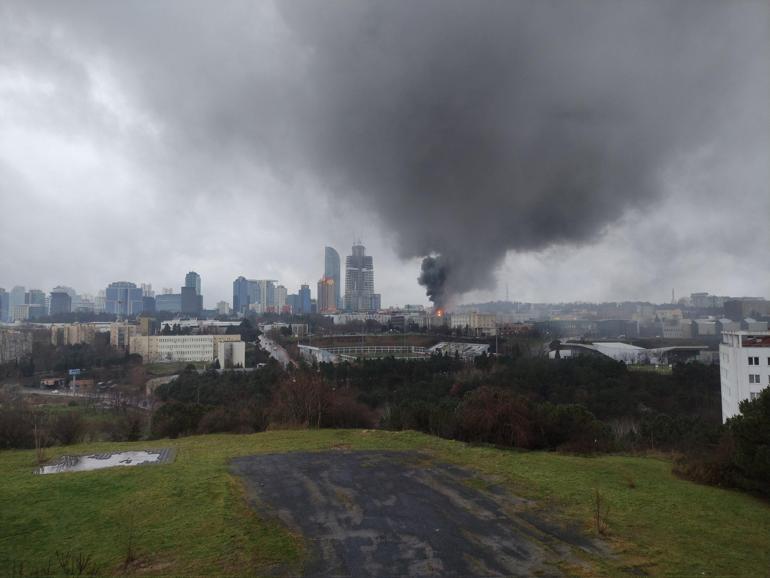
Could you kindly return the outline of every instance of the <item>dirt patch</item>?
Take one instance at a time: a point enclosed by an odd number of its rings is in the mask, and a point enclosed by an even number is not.
[[[478,474],[455,466],[432,462],[427,456],[414,452],[357,452],[336,450],[332,452],[275,454],[238,458],[232,462],[232,469],[245,480],[256,507],[264,514],[276,516],[305,539],[309,555],[304,568],[304,576],[504,576],[561,575],[560,568],[584,564],[601,556],[601,547],[574,528],[563,528],[539,517],[532,503],[480,482]]]

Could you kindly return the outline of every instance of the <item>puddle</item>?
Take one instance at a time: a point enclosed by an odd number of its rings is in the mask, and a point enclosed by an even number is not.
[[[62,456],[51,464],[39,468],[35,473],[42,474],[48,474],[68,472],[89,471],[112,467],[167,463],[173,460],[173,452],[169,447],[157,450],[147,451],[130,451],[114,453],[107,453],[73,456]]]

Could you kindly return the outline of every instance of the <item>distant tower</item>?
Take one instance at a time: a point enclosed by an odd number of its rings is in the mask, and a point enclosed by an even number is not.
[[[671,303],[674,304],[676,303],[675,296],[675,290],[673,287],[672,290]]]
[[[333,279],[334,283],[335,308],[342,309],[341,286],[341,278],[340,257],[338,252],[333,247],[325,246],[324,277]]]
[[[365,255],[365,247],[360,243],[352,246],[352,254],[346,257],[346,274],[344,308],[348,311],[370,311],[374,309],[374,301],[380,298],[374,294],[374,282],[373,257]]]
[[[196,295],[201,295],[201,279],[200,275],[193,271],[189,271],[185,277],[185,287],[194,288]]]

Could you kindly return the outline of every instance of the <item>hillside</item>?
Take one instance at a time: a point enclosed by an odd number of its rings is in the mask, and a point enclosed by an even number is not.
[[[42,476],[33,475],[36,464],[34,451],[7,451],[0,453],[0,575],[33,575],[57,570],[61,559],[65,565],[87,558],[89,568],[103,574],[295,574],[300,571],[307,548],[300,535],[291,532],[273,518],[257,514],[249,505],[243,480],[231,473],[231,459],[261,453],[371,450],[416,450],[426,457],[417,467],[432,468],[442,463],[460,466],[478,474],[467,484],[480,487],[494,484],[531,501],[527,507],[557,526],[573,524],[587,536],[596,537],[592,511],[597,489],[608,506],[606,535],[598,539],[608,547],[603,556],[586,556],[578,566],[561,566],[566,573],[615,574],[622,572],[689,575],[763,575],[770,566],[770,505],[744,494],[694,484],[673,477],[667,460],[614,456],[587,458],[541,452],[519,452],[472,446],[416,433],[357,430],[324,430],[316,431],[274,431],[251,435],[215,435],[132,443],[106,443],[50,448],[48,456],[133,449],[176,448],[176,459],[172,464]]]

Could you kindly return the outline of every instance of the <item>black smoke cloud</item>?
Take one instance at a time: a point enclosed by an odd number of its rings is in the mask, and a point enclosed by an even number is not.
[[[308,81],[312,91],[309,163],[338,191],[364,198],[396,236],[397,248],[403,257],[425,256],[420,280],[432,300],[441,306],[449,296],[493,285],[495,269],[507,252],[539,250],[555,245],[588,243],[630,209],[645,209],[662,195],[665,174],[693,152],[720,137],[745,104],[739,87],[749,80],[765,28],[752,24],[752,19],[768,12],[760,3],[597,1],[563,2],[523,1],[408,1],[362,2],[352,11],[349,4],[290,3],[284,13],[291,28],[311,53]]]
[[[268,168],[285,178],[308,177],[338,197],[338,203],[366,211],[392,234],[397,252],[404,258],[426,257],[420,279],[436,302],[494,284],[495,270],[508,251],[522,252],[591,242],[620,217],[638,209],[640,216],[666,193],[666,176],[703,149],[739,139],[748,125],[766,126],[768,6],[765,0],[582,0],[576,1],[484,0],[279,1],[274,5],[232,1],[222,4],[172,0],[156,5],[125,3],[19,3],[8,21],[27,22],[25,11],[36,11],[24,33],[41,29],[40,20],[50,20],[52,53],[71,54],[73,50],[57,50],[63,38],[88,54],[98,54],[120,74],[121,87],[158,121],[166,146],[187,161],[167,162],[169,190],[215,190],[235,158]]]

